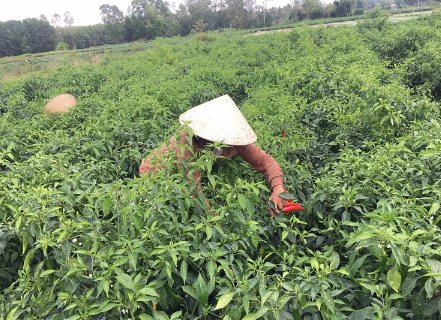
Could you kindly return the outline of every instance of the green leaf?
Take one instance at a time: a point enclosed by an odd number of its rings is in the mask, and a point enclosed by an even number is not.
[[[200,273],[196,281],[193,286],[197,294],[197,299],[200,305],[205,307],[207,305],[208,301],[208,287],[205,280],[204,279]]]
[[[441,273],[441,262],[436,260],[430,259],[425,260],[430,267],[432,271],[432,273]],[[435,276],[433,277],[437,280],[441,280],[441,277],[439,276]]]
[[[275,204],[273,201],[269,200],[267,203],[267,207],[274,210],[276,209]]]
[[[267,307],[263,307],[259,309],[257,313],[256,311],[255,318],[256,319],[258,319],[263,316],[267,313],[269,309]]]
[[[338,268],[338,267],[340,264],[340,255],[335,251],[334,250],[331,254],[330,261],[330,266],[334,269]]]
[[[429,259],[426,260],[426,261],[428,265],[429,265],[432,270],[433,273],[441,273],[441,262],[437,260]]]
[[[420,278],[409,274],[403,282],[402,286],[401,287],[401,295],[405,297],[410,295],[415,287],[418,279]]]
[[[64,310],[65,311],[71,310],[72,309],[78,306],[78,304],[76,303],[72,303],[68,305]]]
[[[441,315],[441,298],[438,302],[438,311]]]
[[[344,275],[348,276],[351,274],[345,269],[341,268],[337,270],[337,272]]]
[[[81,315],[74,315],[70,317],[63,320],[76,320],[81,319]]]
[[[216,181],[214,176],[210,174],[207,175],[207,176],[209,180],[210,183],[213,187],[214,189],[216,186]]]
[[[394,268],[390,269],[387,273],[387,281],[391,288],[398,292],[399,289],[401,285],[401,276],[399,272],[397,267],[395,266]]]
[[[137,296],[139,297],[135,299],[137,300],[135,301],[142,302],[146,303],[152,301],[156,301],[156,298],[151,296],[143,295],[145,296]]]
[[[438,308],[439,302],[441,299],[441,297],[436,297],[438,298],[433,299],[425,304],[423,314],[427,317],[433,317],[431,316],[438,312]]]
[[[239,204],[242,209],[246,209],[249,201],[244,195],[240,194],[239,193],[238,198]]]
[[[6,318],[6,320],[15,320],[17,319],[17,315],[16,317],[15,313],[17,311],[18,307],[13,307],[15,308],[11,309]]]
[[[185,259],[181,262],[180,273],[180,275],[185,285],[185,283],[186,283],[188,267],[187,262]]]
[[[277,302],[277,305],[281,310],[285,305],[292,297],[291,297],[287,295],[284,295],[280,297]]]
[[[403,297],[403,296],[397,293],[395,293],[391,294],[388,298],[388,299],[393,300],[402,299]]]
[[[47,270],[43,271],[40,275],[42,277],[44,277],[53,273],[57,271],[55,270]]]
[[[207,223],[206,228],[206,232],[207,240],[210,240],[212,236],[212,234],[213,228],[209,225]]]
[[[197,300],[198,299],[198,295],[196,291],[192,286],[186,285],[184,286],[182,286],[182,290],[186,293],[190,295],[192,297]]]
[[[140,314],[139,317],[140,320],[153,320],[155,319],[151,316],[146,314]]]
[[[295,196],[292,194],[287,192],[283,192],[278,195],[278,196],[282,198],[283,199],[287,200],[291,200],[295,199]]]
[[[98,309],[94,311],[90,311],[89,314],[91,315],[95,315],[106,312],[112,309],[120,306],[120,304],[111,302],[107,302],[107,303],[102,304]]]
[[[124,273],[121,273],[116,276],[116,280],[123,286],[128,289],[135,290],[134,284],[132,279],[129,275]]]
[[[439,210],[440,206],[441,205],[437,202],[434,202],[431,207],[429,211],[429,214],[430,216],[434,214]]]
[[[155,312],[154,315],[154,319],[157,320],[169,320],[169,318],[165,312],[159,311],[160,312]]]
[[[207,268],[210,279],[214,277],[216,270],[216,263],[212,260],[210,260],[207,264]]]
[[[255,313],[251,313],[247,315],[241,320],[256,320],[257,318],[255,317]]]
[[[373,307],[366,307],[366,308],[354,311],[349,317],[348,320],[370,320],[375,318],[375,311]]]
[[[137,292],[140,293],[141,293],[141,294],[155,297],[159,297],[159,296],[154,288],[149,287],[145,287],[143,288]]]
[[[360,241],[369,239],[374,237],[374,234],[370,231],[363,231],[363,232],[356,234],[350,237],[348,243],[347,241],[346,247],[348,247],[355,243],[357,243]]]
[[[316,260],[318,259],[312,258],[310,262],[311,267],[318,271],[320,267],[320,265],[318,261]]]
[[[235,294],[235,292],[226,292],[220,297],[217,304],[215,308],[215,310],[221,309],[228,305],[234,296]]]
[[[103,201],[102,205],[103,213],[106,214],[109,212],[112,205],[112,199],[110,197],[106,197]]]
[[[170,320],[174,320],[180,318],[178,317],[182,316],[182,311],[178,311],[174,313],[170,316]]]
[[[110,285],[108,280],[104,280],[102,283],[102,284],[103,289],[108,297],[109,293]]]
[[[364,263],[365,260],[368,256],[368,254],[366,254],[361,257],[355,260],[354,263],[349,266],[349,271],[351,275],[355,275],[356,273],[359,269]]]

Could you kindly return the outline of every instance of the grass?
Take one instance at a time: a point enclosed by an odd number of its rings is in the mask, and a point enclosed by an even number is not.
[[[60,66],[68,63],[73,65],[90,64],[98,64],[110,53],[127,53],[131,52],[142,51],[151,46],[151,42],[138,41],[129,43],[113,45],[107,45],[82,49],[59,51],[55,51],[33,54],[27,54],[16,56],[0,58],[0,80],[5,80],[16,79],[30,74],[39,73],[43,73],[49,70],[55,70]]]

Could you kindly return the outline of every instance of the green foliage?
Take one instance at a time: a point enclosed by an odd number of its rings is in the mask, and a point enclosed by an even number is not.
[[[365,20],[357,24],[358,29],[362,32],[367,32],[370,30],[376,30],[380,31],[386,28],[389,24],[387,20],[389,18],[385,14],[380,8],[376,8],[368,13],[366,16]]]
[[[425,49],[419,51],[406,61],[405,65],[406,79],[410,87],[418,90],[430,92],[435,99],[439,101],[441,100],[441,55],[439,50],[438,41],[434,41],[426,45]]]
[[[62,51],[69,50],[69,45],[67,43],[63,42],[60,42],[56,45],[55,50],[58,51]]]
[[[33,18],[29,18],[22,21],[13,20],[4,22],[0,22],[0,57],[16,55],[27,53],[34,53],[50,51],[54,49],[56,44],[56,34],[55,29],[46,21],[40,20]]]
[[[398,28],[387,22],[387,16],[382,15],[380,11],[373,11],[368,19],[358,25],[358,29],[363,36],[365,40],[370,46],[380,57],[388,62],[391,67],[394,67],[401,63],[407,58],[415,53],[429,41],[440,41],[440,37],[436,30],[439,25],[438,19],[424,19],[420,24],[407,24],[406,27]]]
[[[441,278],[440,249],[441,167],[441,123],[439,97],[430,90],[436,82],[437,46],[440,29],[427,30],[427,25],[440,25],[439,16],[401,24],[383,42],[385,47],[402,48],[401,37],[412,29],[424,31],[414,39],[415,47],[396,56],[382,56],[371,41],[384,31],[352,28],[297,28],[287,34],[280,33],[259,37],[229,33],[211,35],[211,42],[196,38],[155,40],[150,47],[140,52],[108,54],[101,64],[77,66],[68,63],[45,74],[2,83],[0,92],[0,318],[11,319],[407,319],[429,320],[439,317]],[[287,191],[306,208],[305,212],[273,218],[267,213],[268,189],[261,176],[240,159],[221,159],[208,149],[197,154],[195,161],[177,164],[169,154],[160,159],[166,168],[153,175],[137,176],[140,160],[178,131],[178,114],[193,106],[223,94],[231,94],[258,135],[258,144],[277,159],[283,169]],[[41,112],[49,98],[64,91],[76,95],[79,104],[66,115],[48,116]],[[201,170],[203,193],[198,193],[195,185],[184,173]]]

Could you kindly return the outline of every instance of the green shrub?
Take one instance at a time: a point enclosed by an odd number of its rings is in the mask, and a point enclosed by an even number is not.
[[[437,43],[431,43],[430,45],[416,53],[413,57],[408,60],[406,64],[406,79],[410,87],[422,91],[426,91],[430,92],[434,99],[440,101],[441,99],[441,55],[439,51],[439,47]]]
[[[11,319],[319,319],[433,319],[439,317],[440,289],[440,235],[441,123],[437,91],[438,45],[439,33],[440,18],[435,16],[388,27],[376,22],[372,28],[295,28],[290,34],[277,33],[259,37],[227,32],[215,36],[217,41],[200,41],[194,37],[156,40],[142,51],[128,53],[115,46],[98,65],[75,65],[68,55],[65,63],[43,75],[34,74],[4,83],[0,88],[0,318]],[[284,171],[285,186],[306,208],[305,212],[271,218],[267,211],[268,189],[262,176],[239,159],[229,160],[218,158],[208,150],[198,153],[196,162],[176,164],[171,157],[161,159],[167,169],[154,175],[138,177],[139,161],[178,130],[178,115],[187,109],[223,94],[231,94],[258,135],[258,144],[279,162]],[[68,114],[49,117],[41,113],[46,100],[62,91],[75,94],[79,104]],[[196,192],[196,186],[184,173],[201,170],[203,193]],[[373,41],[385,37],[376,45]]]
[[[57,44],[55,48],[56,51],[65,51],[70,49],[68,44],[64,42],[61,42],[57,43]]]

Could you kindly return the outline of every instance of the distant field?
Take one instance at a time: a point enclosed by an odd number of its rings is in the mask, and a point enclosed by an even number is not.
[[[82,65],[83,64],[99,64],[109,54],[125,54],[133,52],[142,51],[151,46],[151,42],[133,42],[125,44],[100,46],[77,50],[55,51],[37,54],[28,54],[19,56],[0,58],[0,79],[6,80],[9,79],[15,79],[36,72],[46,72],[55,69],[64,64]]]
[[[432,9],[425,11],[421,11],[406,13],[400,13],[394,14],[392,12],[388,18],[390,22],[401,22],[410,20],[429,15],[433,13]],[[329,22],[315,23],[314,21],[310,21],[312,26],[330,26],[328,27],[337,26],[354,26],[360,22],[364,20],[360,18],[359,19],[342,21],[333,22]],[[271,29],[272,30],[255,31],[254,35],[261,35],[276,32],[288,32],[293,29],[291,28]],[[333,20],[328,20],[331,21]]]
[[[80,65],[83,64],[96,64],[101,62],[109,53],[120,54],[124,54],[144,50],[152,45],[152,41],[146,42],[139,41],[131,43],[87,48],[78,50],[56,51],[38,54],[28,54],[19,56],[0,58],[0,80],[14,79],[34,73],[43,72],[55,69],[61,65],[66,64]],[[391,14],[389,18],[390,22],[400,22],[424,16],[430,15],[432,11],[429,10],[425,11],[419,11],[415,12]],[[343,21],[331,22],[342,18],[335,18],[319,23],[313,20],[308,22],[315,26],[353,26],[361,19]],[[266,27],[261,30],[256,30],[252,31],[256,35],[261,35],[274,32],[289,32],[291,28],[282,27],[278,30],[276,26],[272,26],[268,31]],[[238,33],[248,33],[251,31],[242,30]],[[175,37],[176,41],[180,41],[181,37]],[[302,25],[306,22],[299,22],[298,25]],[[212,32],[212,34],[217,34],[217,32]],[[232,31],[226,31],[227,33]]]

